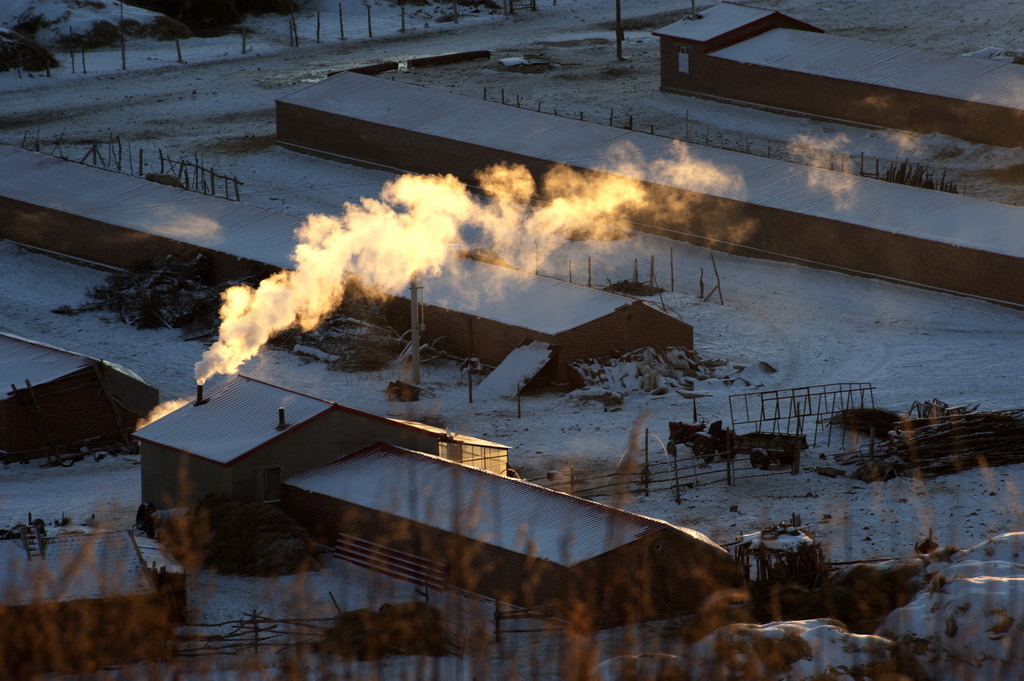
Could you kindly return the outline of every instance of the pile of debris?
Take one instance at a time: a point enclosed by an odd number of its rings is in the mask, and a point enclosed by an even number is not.
[[[702,359],[695,350],[678,347],[659,348],[648,347],[609,358],[576,360],[569,365],[586,388],[622,392],[642,392],[653,395],[661,395],[673,391],[688,397],[738,388],[743,389],[762,386],[764,377],[777,371],[764,361],[751,364],[734,364],[722,359]]]
[[[624,295],[639,297],[653,296],[665,292],[665,289],[648,283],[635,280],[621,280],[617,282],[609,283],[603,290]]]
[[[940,416],[920,418],[908,418],[898,423],[887,442],[886,455],[902,460],[928,478],[958,472],[968,468],[1003,465],[1024,462],[1024,409],[946,414]]]
[[[103,310],[117,313],[121,321],[139,328],[159,328],[180,329],[185,339],[205,338],[214,334],[218,325],[222,290],[233,284],[229,282],[219,287],[210,285],[210,260],[201,254],[187,259],[169,255],[160,260],[138,263],[129,270],[115,272],[109,275],[103,284],[92,289],[88,294],[93,301],[74,308],[67,306],[58,307],[52,311],[59,314],[78,314],[86,311]]]
[[[314,329],[308,332],[301,332],[296,326],[270,339],[272,345],[309,359],[326,363],[330,371],[375,371],[389,367],[401,354],[407,343],[395,329],[408,327],[408,323],[399,316],[396,306],[388,304],[388,300],[366,288],[354,277],[346,280],[345,295],[340,305]]]

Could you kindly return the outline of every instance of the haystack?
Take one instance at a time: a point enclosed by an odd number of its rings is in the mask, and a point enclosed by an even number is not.
[[[315,559],[314,547],[306,531],[287,515],[276,507],[257,502],[244,503],[219,497],[209,497],[198,504],[208,512],[211,535],[205,547],[205,563],[222,573],[255,576],[265,576],[293,574],[309,566]]]
[[[443,623],[440,612],[428,603],[412,601],[395,604],[385,604],[376,612],[366,609],[340,613],[331,628],[327,631],[323,640],[324,649],[343,656],[364,660],[375,660],[387,655],[414,655],[441,656],[446,653],[443,634]]]
[[[59,62],[49,51],[36,41],[20,33],[0,27],[0,72],[18,68],[27,71],[42,71],[59,66]]]
[[[204,498],[185,514],[160,527],[160,538],[182,564],[191,569],[201,566],[217,569],[220,573],[253,576],[268,576],[292,574],[315,565],[317,561],[315,547],[306,532],[286,514],[275,507],[262,503],[241,503],[226,495],[211,495]]]

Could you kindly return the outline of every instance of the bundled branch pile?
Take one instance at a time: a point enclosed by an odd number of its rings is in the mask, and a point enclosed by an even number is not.
[[[1005,465],[1024,461],[1024,409],[951,414],[930,418],[912,418],[900,422],[890,436],[886,451],[929,477],[943,475],[974,467]]]
[[[656,295],[665,292],[664,288],[644,282],[638,281],[621,280],[616,282],[611,282],[602,290],[626,295],[643,297]]]
[[[859,407],[844,409],[831,416],[827,421],[827,425],[834,427],[840,427],[849,431],[855,431],[867,435],[873,435],[882,440],[900,417],[897,413],[884,409]]]
[[[160,260],[136,263],[131,269],[110,274],[103,284],[91,289],[88,294],[94,301],[74,308],[65,305],[52,311],[56,313],[74,315],[85,311],[102,310],[116,312],[122,321],[138,328],[159,328],[180,329],[185,337],[191,339],[213,335],[219,322],[218,311],[221,304],[221,291],[234,281],[216,287],[210,284],[210,264],[207,257],[200,255],[190,258],[169,255]]]

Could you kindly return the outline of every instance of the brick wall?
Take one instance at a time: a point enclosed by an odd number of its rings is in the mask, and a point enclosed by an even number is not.
[[[553,162],[486,147],[413,132],[364,120],[323,112],[277,101],[277,139],[279,144],[302,151],[313,151],[368,163],[405,172],[451,174],[470,185],[476,185],[476,173],[499,162],[520,164],[528,168],[538,179],[553,166]]]
[[[425,318],[425,337],[428,342],[435,340],[442,349],[461,357],[477,356],[484,364],[495,366],[527,338],[556,345],[556,351],[551,364],[538,376],[543,379],[578,387],[579,377],[569,369],[569,364],[578,359],[607,357],[647,346],[662,347],[671,346],[693,348],[693,330],[691,326],[640,302],[635,302],[606,316],[556,335],[549,335],[488,319],[428,306]]]
[[[605,357],[644,347],[676,347],[693,348],[693,327],[641,302],[635,302],[613,313],[555,336],[559,349],[559,361],[565,365],[580,358]]]
[[[719,590],[738,586],[738,572],[734,561],[728,553],[705,545],[682,532],[667,527],[576,565],[574,571],[583,592],[592,594],[596,601],[601,603],[604,616],[613,622],[632,621],[695,612],[710,595]]]
[[[62,453],[77,451],[82,446],[108,446],[125,443],[125,438],[133,430],[141,412],[145,413],[156,404],[156,390],[147,391],[152,396],[142,404],[130,405],[135,411],[119,406],[113,405],[102,389],[94,369],[90,367],[77,373],[32,388],[31,393],[24,382],[17,383],[18,394],[7,396],[3,403],[3,417],[0,421],[0,448],[17,458],[46,456],[53,452],[52,444]]]
[[[700,43],[665,37],[660,37],[661,88],[668,89],[691,90],[691,75],[697,79],[705,71],[703,64],[707,54],[751,38],[776,28],[785,28],[818,32],[823,32],[817,28],[783,15],[775,14],[746,25],[728,33]],[[689,74],[678,72],[678,58],[679,48],[686,46],[690,56],[690,65]]]
[[[834,119],[894,129],[903,129],[919,133],[942,132],[968,141],[1015,147],[1024,139],[1024,111],[976,102],[970,102],[922,93],[825,77],[717,58],[712,54],[691,58],[691,75],[671,73],[677,60],[663,38],[662,55],[662,85],[664,89],[703,94]]]

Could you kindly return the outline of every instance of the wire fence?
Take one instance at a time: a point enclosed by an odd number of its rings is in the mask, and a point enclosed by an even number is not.
[[[116,136],[111,133],[106,141],[92,143],[81,158],[67,156],[63,144],[63,134],[51,145],[45,144],[37,137],[31,140],[26,132],[21,143],[22,148],[51,155],[64,160],[140,177],[163,184],[174,186],[187,190],[240,202],[240,189],[245,183],[236,177],[216,172],[214,168],[207,166],[202,154],[194,153],[191,160],[184,156],[174,157],[157,148],[157,156],[160,170],[148,169],[144,150],[141,146],[133,150],[131,142],[123,142],[120,136]]]
[[[261,611],[254,610],[235,620],[210,623],[191,623],[178,627],[175,654],[182,657],[194,657],[265,653],[274,654],[297,648],[314,648],[323,646],[328,640],[337,623],[337,618],[277,618],[265,616]],[[447,621],[441,631],[446,654],[460,657],[464,654],[466,642],[466,628]]]
[[[590,499],[627,494],[633,495],[670,494],[677,504],[681,503],[685,490],[704,485],[718,484],[735,485],[751,480],[782,475],[793,475],[799,472],[799,454],[793,462],[777,462],[767,468],[753,466],[749,457],[745,454],[725,453],[708,462],[689,455],[684,447],[678,457],[667,460],[642,461],[628,469],[579,469],[574,466],[550,472],[545,476],[527,480],[539,485]]]

